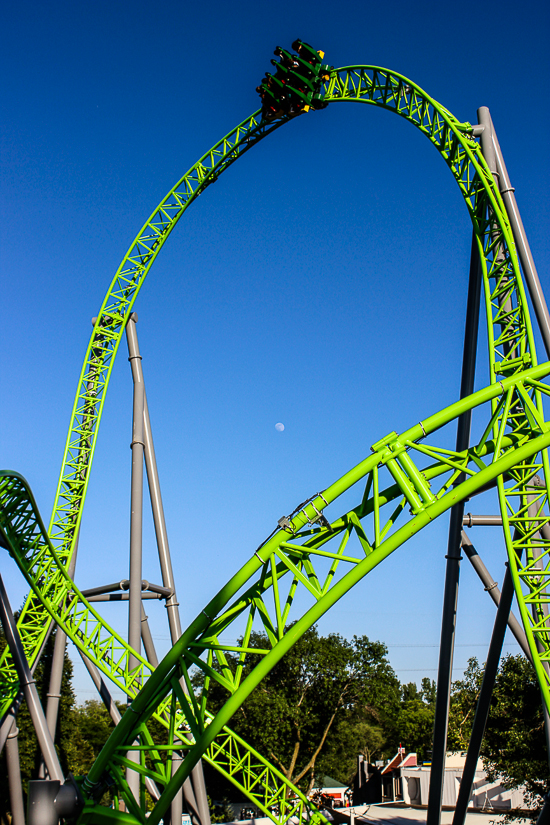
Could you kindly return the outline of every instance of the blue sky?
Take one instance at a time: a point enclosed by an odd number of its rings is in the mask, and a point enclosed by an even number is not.
[[[183,620],[185,626],[273,528],[279,517],[355,465],[384,433],[405,428],[458,399],[470,239],[469,219],[452,176],[429,142],[406,122],[371,107],[333,105],[287,124],[235,164],[187,212],[154,265],[137,301],[139,335]],[[173,184],[216,141],[260,105],[255,91],[275,49],[301,37],[324,51],[330,65],[372,64],[389,67],[411,78],[462,120],[475,122],[477,106],[489,105],[544,287],[548,282],[548,72],[549,4],[498,2],[453,7],[428,2],[380,4],[305,2],[209,4],[126,2],[21,2],[4,8],[2,41],[2,327],[0,463],[27,476],[46,521],[51,510],[76,384],[91,328],[115,269],[143,222]],[[389,559],[322,619],[320,630],[369,635],[388,644],[391,662],[404,682],[436,675],[447,527],[443,521]],[[84,588],[127,577],[131,411],[131,378],[123,346],[115,367],[99,437],[82,534],[76,581]],[[455,677],[460,675],[469,655],[484,656],[494,616],[493,605],[464,561],[462,570]],[[504,552],[498,534],[482,528],[472,535],[496,578],[501,580]],[[27,588],[7,557],[1,565],[14,607],[22,602]],[[159,581],[150,521],[145,524],[144,578]],[[149,617],[161,653],[167,645],[164,609],[150,602]],[[91,698],[92,688],[78,667],[75,680],[80,699]],[[109,607],[108,619],[123,627],[121,609]],[[488,384],[483,353],[476,386]]]

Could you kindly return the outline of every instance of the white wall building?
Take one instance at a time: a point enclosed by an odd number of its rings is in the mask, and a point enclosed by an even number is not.
[[[408,754],[398,766],[392,761],[385,770],[391,765],[391,783],[387,774],[383,786],[383,802],[400,801],[412,805],[427,805],[431,770],[429,766],[411,766],[411,754]],[[506,790],[497,782],[489,782],[480,759],[477,766],[469,808],[482,811],[497,811],[501,812],[512,809],[525,809],[527,806],[522,792],[518,790]],[[465,753],[448,753],[446,759],[442,807],[454,808],[456,804],[465,761]]]

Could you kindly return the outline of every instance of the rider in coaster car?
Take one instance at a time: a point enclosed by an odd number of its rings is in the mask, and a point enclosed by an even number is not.
[[[324,56],[324,52],[319,52],[313,49],[311,45],[299,40],[293,41],[292,47],[298,54],[301,59],[314,66],[318,64]]]

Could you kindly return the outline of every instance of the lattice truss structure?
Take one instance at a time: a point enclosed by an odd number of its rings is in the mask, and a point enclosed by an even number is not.
[[[201,756],[227,777],[277,824],[294,817],[321,822],[323,817],[279,771],[226,726],[248,695],[308,628],[386,557],[447,510],[486,488],[497,487],[503,523],[503,530],[517,601],[546,706],[550,709],[550,645],[547,588],[550,582],[548,497],[550,425],[545,419],[543,399],[550,394],[548,362],[538,365],[525,290],[506,209],[471,124],[462,123],[408,79],[393,72],[368,65],[335,69],[323,89],[327,103],[358,102],[385,108],[412,122],[434,144],[455,178],[470,215],[481,266],[489,348],[489,386],[397,434],[393,432],[373,444],[370,454],[330,487],[309,497],[285,518],[188,627],[156,670],[112,630],[74,585],[67,571],[75,546],[103,407],[113,364],[129,316],[146,274],[176,223],[199,194],[248,149],[292,118],[260,119],[259,112],[241,123],[197,162],[164,198],[140,231],[118,269],[97,318],[80,376],[51,523],[46,531],[26,482],[14,472],[0,475],[0,542],[9,550],[32,589],[17,626],[30,666],[37,661],[53,620],[110,681],[135,699],[81,785],[85,803],[78,822],[113,821],[98,801],[109,783],[128,808],[125,821],[146,823],[142,800],[135,797],[126,780],[127,767],[155,780],[159,796],[147,821],[153,825],[161,820],[178,790]],[[464,450],[449,450],[441,432],[469,410],[485,422],[475,443]],[[8,651],[3,651],[0,686],[3,714],[9,709],[18,693],[18,680]],[[337,500],[353,487],[356,505],[340,513]],[[212,714],[209,701],[214,689],[227,695],[222,709]],[[254,630],[265,633],[265,649],[249,646]],[[190,674],[198,669],[204,675],[200,692],[193,687]],[[154,740],[149,720],[158,720],[166,733]],[[127,757],[131,751],[139,752],[138,765]],[[173,775],[172,758],[184,759]],[[226,644],[228,635],[239,643]]]

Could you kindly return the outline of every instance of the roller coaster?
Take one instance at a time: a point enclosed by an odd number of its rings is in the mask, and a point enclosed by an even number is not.
[[[550,360],[538,364],[528,291],[546,354],[550,359],[550,318],[488,108],[478,109],[478,123],[461,122],[407,77],[369,64],[334,68],[321,62],[324,56],[302,41],[294,42],[295,55],[278,47],[276,70],[259,84],[262,107],[236,126],[197,161],[170,190],[139,231],[114,276],[94,324],[78,383],[52,516],[46,529],[26,480],[14,471],[0,472],[0,545],[12,556],[31,589],[16,626],[2,585],[0,589],[0,612],[8,644],[0,660],[1,746],[15,747],[17,710],[24,698],[29,704],[44,759],[43,778],[31,783],[26,823],[139,823],[180,822],[183,799],[196,824],[209,825],[200,761],[209,763],[277,825],[295,822],[323,823],[327,819],[300,790],[229,727],[234,713],[301,636],[371,571],[434,520],[450,513],[428,823],[434,825],[440,820],[460,553],[470,545],[464,532],[464,502],[489,490],[498,495],[500,516],[470,516],[470,523],[501,523],[508,567],[498,604],[494,630],[454,823],[463,823],[506,624],[512,625],[511,605],[514,594],[522,624],[514,623],[516,635],[537,673],[546,720],[550,709],[550,597],[549,423],[544,419]],[[289,513],[182,632],[179,619],[136,333],[134,305],[148,272],[185,211],[229,166],[280,127],[311,110],[344,103],[360,103],[385,109],[408,121],[430,140],[457,183],[473,226],[461,388],[457,402],[399,432],[376,438],[368,455],[327,488],[309,495]],[[129,639],[112,630],[93,604],[111,591],[79,591],[73,580],[79,531],[105,399],[119,345],[126,335],[134,379],[131,556],[134,560],[129,581],[110,588],[129,591]],[[46,719],[33,691],[32,674],[54,625],[62,662],[65,638],[77,647],[116,724],[113,732],[86,777],[63,777],[52,740],[56,709]],[[166,602],[173,646],[159,663],[141,624],[142,599],[149,586],[141,580],[140,527],[144,461],[151,490],[163,583],[151,589]],[[480,307],[485,307],[489,368],[486,387],[473,392]],[[24,825],[20,785],[10,773],[13,823]],[[110,695],[108,682],[129,697],[129,707],[121,717]],[[222,708],[212,713],[209,699],[214,685],[227,696]],[[265,634],[265,649],[248,647],[255,629]],[[353,489],[355,506],[340,511],[339,499]],[[201,690],[194,688],[190,674],[198,669],[203,675]],[[456,426],[456,448],[441,434]],[[116,802],[110,808],[100,802],[107,788]],[[246,656],[253,651],[257,665],[245,669]],[[229,628],[240,641],[226,643]],[[146,811],[145,790],[153,808]]]

